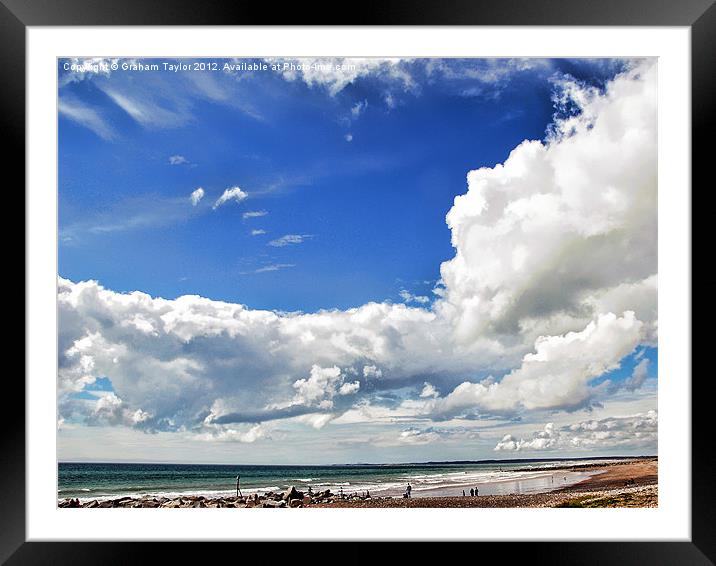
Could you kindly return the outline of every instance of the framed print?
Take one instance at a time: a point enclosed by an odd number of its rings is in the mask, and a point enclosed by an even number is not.
[[[523,2],[455,5],[391,3],[364,11],[355,22],[307,21],[304,14],[283,13],[270,22],[259,9],[180,3],[107,5],[5,1],[2,24],[5,122],[14,142],[10,161],[26,186],[26,386],[7,398],[14,412],[3,450],[3,556],[10,564],[48,560],[148,559],[146,546],[129,549],[119,541],[414,541],[527,542],[517,547],[547,563],[713,563],[712,460],[704,385],[691,378],[691,187],[703,167],[712,106],[715,10],[707,1],[647,9],[638,2],[560,7]]]

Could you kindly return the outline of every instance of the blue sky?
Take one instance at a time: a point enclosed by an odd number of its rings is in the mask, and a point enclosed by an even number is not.
[[[426,297],[439,277],[439,264],[454,255],[444,217],[456,196],[466,191],[466,171],[502,162],[522,139],[542,139],[555,111],[548,75],[567,72],[599,85],[620,66],[558,61],[536,71],[519,73],[504,85],[485,85],[480,81],[434,75],[408,91],[373,76],[351,84],[333,96],[300,82],[287,82],[272,72],[256,72],[242,79],[223,77],[214,81],[230,95],[248,94],[250,113],[224,100],[208,100],[189,92],[176,95],[190,81],[184,76],[161,71],[148,77],[129,71],[118,71],[105,81],[118,91],[140,81],[151,81],[149,88],[173,93],[146,104],[148,112],[172,112],[163,123],[139,123],[91,80],[70,83],[62,89],[62,97],[77,100],[103,114],[113,137],[107,140],[61,113],[59,122],[60,255],[60,275],[75,280],[93,278],[118,291],[140,290],[170,299],[188,293],[260,308],[309,311],[357,306],[369,301],[400,300],[401,289]],[[228,187],[239,186],[250,197],[212,211],[211,205]],[[301,244],[276,247],[266,244],[287,234],[309,235]],[[201,186],[207,196],[195,210],[187,205],[190,192]],[[448,61],[455,73],[476,66],[468,60]],[[265,210],[266,216],[244,219],[242,214]],[[419,76],[428,76],[421,63],[411,65]],[[170,165],[171,156],[181,156],[182,163]],[[253,230],[266,231],[252,237]]]
[[[546,422],[562,422],[564,432],[548,449],[625,453],[655,451],[655,440],[591,445],[586,439],[567,439],[575,421],[629,419],[656,409],[657,346],[654,140],[649,81],[655,66],[645,61],[508,59],[342,60],[350,70],[287,70],[283,65],[316,61],[187,60],[189,71],[163,70],[173,60],[60,59],[58,70],[60,340],[60,457],[82,459],[103,457],[91,436],[108,428],[123,436],[113,459],[144,459],[162,434],[181,439],[206,461],[221,461],[223,441],[251,448],[247,460],[266,462],[278,438],[323,445],[334,461],[357,461],[367,438],[375,438],[372,460],[495,456],[495,450],[539,450],[532,438]],[[224,63],[266,63],[266,71],[226,71]],[[184,460],[179,448],[162,459]],[[498,443],[507,433],[523,441]],[[360,439],[349,437],[349,430],[364,430]],[[215,70],[191,69],[208,61]],[[153,63],[160,70],[135,70]]]

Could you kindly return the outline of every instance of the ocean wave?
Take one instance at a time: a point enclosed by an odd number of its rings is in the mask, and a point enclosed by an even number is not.
[[[243,495],[282,491],[293,485],[303,492],[310,486],[314,493],[329,489],[334,493],[361,493],[368,491],[373,495],[402,495],[409,482],[415,493],[423,496],[429,494],[461,494],[463,489],[467,492],[470,488],[478,486],[481,494],[504,493],[513,490],[519,492],[539,489],[543,491],[573,483],[584,477],[585,473],[565,472],[555,476],[554,468],[557,464],[529,469],[524,467],[518,471],[495,469],[445,469],[435,470],[417,469],[413,470],[405,469],[396,474],[377,470],[373,473],[341,474],[328,474],[317,477],[299,477],[291,478],[281,477],[249,478],[246,486],[242,482],[241,491]],[[146,485],[141,478],[135,486],[106,484],[98,488],[96,478],[91,488],[63,485],[57,492],[59,498],[76,497],[84,501],[115,499],[122,497],[157,497],[174,498],[188,496],[218,497],[235,495],[235,488],[223,480],[214,482],[208,477],[205,489],[195,483],[183,483],[180,476],[175,483],[166,481],[159,485]],[[261,485],[260,481],[265,481],[267,485]]]

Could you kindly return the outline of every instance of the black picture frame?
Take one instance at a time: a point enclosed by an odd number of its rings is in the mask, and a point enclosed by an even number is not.
[[[339,17],[338,6],[310,6],[303,4],[286,4],[276,11],[263,3],[174,0],[123,0],[119,1],[79,0],[0,0],[0,95],[3,138],[9,142],[4,153],[6,168],[14,173],[15,187],[25,185],[25,34],[27,26],[108,25],[375,25],[686,26],[691,28],[692,56],[692,198],[697,184],[705,192],[713,183],[706,184],[713,116],[716,93],[716,7],[711,0],[654,1],[644,0],[455,0],[448,2],[421,0],[386,0],[361,4],[350,10],[350,20]],[[489,545],[502,556],[520,557],[537,564],[713,564],[716,558],[716,507],[713,494],[715,473],[709,388],[710,374],[692,382],[692,542],[577,542],[512,543],[509,550]],[[0,454],[0,561],[10,564],[87,563],[97,564],[143,563],[156,558],[166,562],[187,557],[186,544],[138,543],[25,542],[25,406],[15,402],[6,404]],[[378,543],[366,543],[360,550],[326,549],[325,556],[357,563],[363,557],[380,556],[385,550],[369,548]],[[24,385],[19,379],[6,377],[7,396],[15,400],[25,397]],[[413,550],[400,549],[402,560],[408,559],[412,551],[424,552],[424,545],[411,545]],[[707,350],[707,333],[693,335],[694,343]],[[692,228],[694,247],[709,236]],[[688,383],[692,376],[669,376]],[[480,556],[491,556],[481,549]]]

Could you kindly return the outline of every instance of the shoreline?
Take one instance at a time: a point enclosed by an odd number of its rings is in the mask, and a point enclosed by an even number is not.
[[[293,487],[283,492],[255,493],[249,496],[239,497],[232,495],[209,497],[188,494],[174,497],[160,497],[148,495],[140,497],[123,497],[80,501],[76,498],[58,500],[59,508],[244,508],[261,507],[278,508],[287,507],[332,508],[340,507],[387,508],[515,507],[655,507],[658,503],[658,461],[656,457],[622,461],[512,470],[516,472],[533,472],[539,476],[515,479],[501,478],[495,482],[480,484],[481,494],[475,497],[458,495],[437,494],[446,490],[442,487],[423,491],[420,495],[408,499],[400,496],[382,494],[365,498],[365,493],[346,495],[342,498],[329,490],[305,493]],[[546,489],[520,492],[519,484],[540,479]],[[518,493],[485,493],[486,486],[517,486]],[[576,474],[568,485],[545,483],[546,479],[565,474]],[[435,495],[426,495],[429,490]]]
[[[607,507],[645,507],[650,508],[658,506],[658,461],[656,457],[650,457],[627,462],[618,462],[606,464],[586,464],[582,466],[568,466],[554,471],[576,471],[572,468],[588,468],[594,473],[578,483],[565,487],[539,493],[527,494],[494,495],[474,497],[465,497],[457,496],[383,500],[378,502],[356,501],[337,501],[327,504],[321,504],[316,507],[419,508],[529,508],[552,507],[600,508]]]

